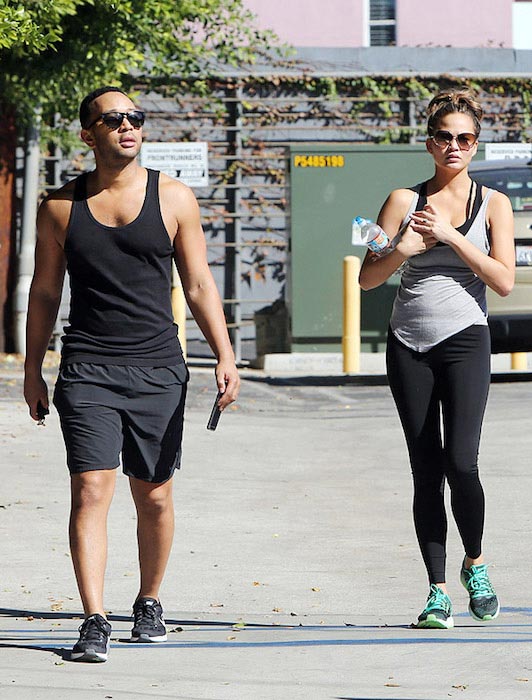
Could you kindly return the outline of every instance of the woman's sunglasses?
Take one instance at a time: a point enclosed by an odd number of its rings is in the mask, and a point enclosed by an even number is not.
[[[445,130],[438,130],[431,138],[437,146],[441,148],[448,147],[455,138],[460,150],[467,151],[473,147],[479,137],[475,134],[467,132],[461,133],[456,136]]]
[[[101,114],[96,118],[85,128],[88,129],[92,127],[95,123],[101,119],[104,124],[111,129],[114,130],[118,129],[122,124],[125,117],[134,128],[139,128],[144,124],[145,118],[145,112],[138,110],[134,110],[129,112],[124,112],[112,111]]]

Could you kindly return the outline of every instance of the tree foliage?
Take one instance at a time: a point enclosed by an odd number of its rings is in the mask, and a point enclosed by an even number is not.
[[[217,65],[235,65],[252,64],[260,53],[268,50],[275,41],[273,33],[258,30],[254,22],[254,15],[243,7],[242,0],[0,0],[0,101],[5,106],[16,106],[19,122],[24,122],[38,106],[44,114],[59,113],[65,118],[72,118],[82,96],[99,85],[112,84],[127,87],[139,79],[149,84],[150,79],[167,76],[200,77]]]
[[[47,0],[40,2],[27,3],[10,0],[0,0],[0,49],[9,49],[13,51],[15,56],[21,58],[28,54],[35,54],[46,49],[60,38],[60,32],[58,26],[58,20],[63,13],[71,10],[74,3],[69,0],[60,0],[54,3]]]

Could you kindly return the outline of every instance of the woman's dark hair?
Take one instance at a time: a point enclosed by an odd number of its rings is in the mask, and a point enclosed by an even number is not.
[[[476,99],[474,93],[467,87],[455,88],[443,91],[434,97],[430,102],[427,109],[427,131],[429,136],[433,136],[437,129],[437,125],[440,119],[450,113],[461,113],[468,114],[473,120],[476,135],[479,135],[481,128],[480,124],[483,113],[482,107]]]
[[[115,86],[104,86],[94,90],[83,98],[82,102],[80,104],[79,113],[79,117],[82,128],[85,128],[91,122],[91,111],[90,107],[92,102],[101,95],[110,92],[117,92],[127,96],[123,90]]]

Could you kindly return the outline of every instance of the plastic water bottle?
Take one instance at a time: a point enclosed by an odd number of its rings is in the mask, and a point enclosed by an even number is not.
[[[382,255],[389,244],[389,239],[387,235],[379,225],[358,215],[353,221],[352,228],[352,245],[366,245],[370,250],[378,255]]]

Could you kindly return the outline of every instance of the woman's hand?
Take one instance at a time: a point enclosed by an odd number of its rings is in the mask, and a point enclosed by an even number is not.
[[[390,249],[387,254],[378,256],[368,251],[363,262],[359,278],[359,284],[363,290],[373,289],[382,284],[394,274],[408,258],[425,252],[436,244],[436,239],[427,232],[416,231],[411,223],[403,231],[403,224],[412,204],[414,193],[409,189],[399,189],[393,191],[388,197],[380,211],[377,222],[389,236],[391,241]]]
[[[425,241],[439,241],[450,246],[465,263],[484,283],[501,296],[507,296],[513,288],[515,276],[515,257],[512,206],[507,196],[499,192],[493,192],[488,204],[487,215],[488,228],[490,232],[490,250],[489,255],[480,250],[448,222],[443,220],[437,209],[428,203],[423,209],[412,214],[411,228],[424,237]]]
[[[431,235],[417,230],[411,221],[402,235],[400,242],[397,244],[396,249],[403,257],[407,259],[413,256],[424,253],[436,244],[437,240]]]
[[[437,210],[430,204],[426,204],[422,211],[417,211],[412,214],[411,222],[411,226],[413,230],[423,236],[425,241],[429,244],[434,241],[430,247],[439,241],[446,244],[451,244],[454,238],[459,235],[455,228],[447,221],[443,221]]]

